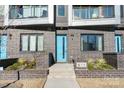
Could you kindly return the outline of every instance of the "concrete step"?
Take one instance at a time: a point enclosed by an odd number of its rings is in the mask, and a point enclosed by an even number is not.
[[[49,73],[55,73],[53,72],[58,73],[74,73],[74,70],[67,71],[65,70],[66,71],[62,70],[51,70],[53,71],[49,70]]]
[[[77,77],[73,75],[71,76],[65,76],[67,75],[63,76],[59,75],[55,76],[56,75],[50,76],[52,75],[48,76],[48,78],[75,78]]]
[[[52,73],[52,75],[50,72],[49,76],[74,76],[76,74],[66,74],[64,73],[60,74],[56,73]]]

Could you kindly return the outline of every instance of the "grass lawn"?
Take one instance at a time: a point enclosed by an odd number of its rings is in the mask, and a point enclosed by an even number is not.
[[[13,83],[9,86],[7,87],[12,88],[17,88],[15,87],[20,88],[42,88],[44,85],[46,81],[46,78],[37,78],[35,79],[26,79],[17,81],[14,83]],[[0,80],[0,84],[2,85],[3,84],[4,85],[12,82],[15,80]]]
[[[78,82],[81,88],[124,88],[124,78],[77,78],[77,82]]]

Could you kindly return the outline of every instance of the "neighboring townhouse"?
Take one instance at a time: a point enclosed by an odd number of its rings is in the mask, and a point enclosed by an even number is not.
[[[76,61],[85,62],[92,57],[94,59],[99,58],[103,58],[103,53],[110,52],[116,52],[115,45],[115,29],[116,25],[120,24],[120,6],[118,5],[76,5],[69,5],[69,6],[65,6],[63,9],[63,13],[59,16],[59,11],[60,11],[62,11],[62,9],[60,10],[57,8],[58,10],[57,19],[56,19],[58,23],[57,26],[57,38],[58,42],[57,43],[58,48],[57,52],[64,50],[63,51],[61,57],[58,52],[57,57],[57,61],[60,62],[62,61],[67,62],[71,62],[73,61],[78,62]],[[63,45],[60,46],[60,42],[63,42]],[[64,36],[66,40],[64,42]],[[66,47],[61,47],[61,46],[65,46]],[[61,38],[62,36],[63,38],[63,39]],[[59,24],[61,23],[62,25]],[[68,23],[68,27],[67,25]]]
[[[54,57],[55,53],[55,32],[53,26],[53,21],[54,9],[52,5],[11,5],[10,6],[6,5],[4,7],[4,15],[2,20],[1,27],[0,34],[1,32],[0,39],[0,46],[1,44],[0,51],[0,59],[13,58],[24,58],[32,60],[35,57],[37,60],[38,61],[37,66],[38,69],[48,68],[48,63],[49,59],[48,57],[50,52]]]
[[[81,62],[86,61],[91,58],[95,59],[104,57],[104,54],[109,56],[113,55],[122,55],[123,47],[123,39],[121,39],[123,36],[123,25],[119,24],[124,22],[120,19],[123,19],[123,15],[122,13],[123,9],[122,7],[124,6],[116,5],[56,5],[56,7],[51,5],[34,5],[30,6],[20,5],[14,5],[10,6],[4,6],[4,11],[3,15],[0,17],[1,34],[2,32],[0,44],[3,43],[4,47],[1,47],[0,56],[1,59],[8,58],[24,57],[29,59],[34,55],[40,55],[41,61],[44,55],[44,52],[47,52],[49,55],[49,60],[45,60],[40,68],[45,65],[47,64],[47,65],[54,61],[63,63],[66,62],[71,63],[75,61],[76,62]],[[121,9],[121,14],[120,12]]]

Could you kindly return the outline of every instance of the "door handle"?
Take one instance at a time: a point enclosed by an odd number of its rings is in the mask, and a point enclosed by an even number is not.
[[[65,58],[65,38],[63,36],[63,58]]]

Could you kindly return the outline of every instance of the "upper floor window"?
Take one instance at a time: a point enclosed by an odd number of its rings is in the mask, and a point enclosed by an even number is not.
[[[121,17],[122,19],[124,16],[124,6],[122,5],[120,5],[120,9]]]
[[[0,16],[3,16],[4,14],[4,6],[2,5],[0,5]]]
[[[83,5],[85,6],[79,5],[73,5],[73,18],[74,20],[89,19],[93,19],[105,17],[114,17],[114,6],[101,6],[95,5],[97,6],[93,6]]]
[[[19,18],[37,18],[44,17],[48,17],[48,5],[23,5],[25,6],[19,5],[13,5],[9,7],[10,11],[9,12],[9,17],[10,19]]]
[[[81,50],[84,51],[102,51],[103,49],[103,35],[91,35],[93,34],[89,35],[90,34],[86,35],[81,35]]]
[[[63,5],[58,5],[57,8],[57,16],[65,16],[65,6]]]
[[[111,17],[109,18],[114,17],[114,6],[112,5],[105,5],[107,6],[103,6],[103,17],[106,17],[104,18],[109,17]]]

